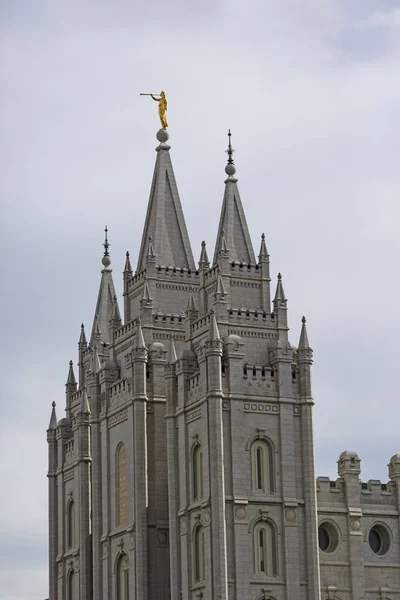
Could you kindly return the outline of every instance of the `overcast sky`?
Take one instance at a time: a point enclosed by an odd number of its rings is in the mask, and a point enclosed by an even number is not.
[[[362,459],[362,478],[387,480],[387,462],[400,449],[398,380],[400,213],[399,141],[400,137],[400,0],[253,0],[153,1],[111,0],[0,0],[1,94],[0,148],[1,172],[1,238],[4,276],[0,300],[3,318],[0,436],[2,493],[0,497],[0,600],[43,600],[47,595],[47,431],[51,401],[57,401],[58,419],[63,416],[65,383],[69,359],[76,361],[80,322],[91,326],[100,276],[104,224],[108,224],[115,284],[120,298],[125,250],[136,262],[154,164],[158,121],[155,104],[138,93],[167,90],[171,154],[194,254],[198,261],[201,240],[206,239],[212,256],[223,193],[227,128],[231,128],[240,190],[256,254],[261,232],[266,233],[273,278],[281,270],[288,300],[292,343],[297,344],[302,314],[307,316],[310,342],[314,349],[315,443],[317,474],[336,478],[336,459],[344,449],[356,449]]]

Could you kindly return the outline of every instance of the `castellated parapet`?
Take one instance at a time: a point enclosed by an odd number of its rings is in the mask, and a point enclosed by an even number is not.
[[[280,273],[271,296],[270,258],[263,233],[257,259],[254,252],[239,192],[230,141],[221,215],[212,263],[203,241],[197,268],[194,262],[169,152],[168,131],[158,135],[157,157],[136,271],[127,252],[123,278],[123,320],[115,293],[107,229],[98,295],[89,339],[82,324],[78,345],[78,382],[70,361],[66,386],[66,416],[58,421],[53,405],[47,436],[49,452],[49,600],[289,600],[400,600],[399,512],[400,454],[390,458],[388,483],[360,481],[361,461],[355,452],[343,452],[338,461],[339,477],[334,483],[323,477],[315,480],[311,380],[313,356],[304,316],[297,346],[289,340],[288,303]]]

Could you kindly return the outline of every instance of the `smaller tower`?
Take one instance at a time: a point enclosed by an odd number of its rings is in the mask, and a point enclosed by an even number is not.
[[[124,324],[128,323],[130,320],[130,302],[128,292],[129,283],[132,279],[132,268],[130,260],[130,255],[128,251],[126,253],[126,259],[123,274],[123,286],[124,308]]]
[[[78,358],[79,380],[79,389],[83,389],[85,385],[85,376],[84,357],[84,353],[87,348],[87,342],[85,332],[84,325],[82,322],[80,336],[78,344]]]
[[[85,599],[90,598],[92,593],[91,543],[90,536],[91,527],[90,524],[90,512],[91,498],[90,494],[91,484],[90,478],[91,468],[91,424],[90,426],[91,413],[86,388],[84,388],[81,395],[81,403],[76,417],[78,430],[78,469],[79,487],[78,491],[79,503],[79,537],[80,559],[80,573],[79,580],[80,598]]]
[[[57,565],[56,561],[58,546],[58,511],[57,480],[57,469],[58,465],[57,456],[57,447],[56,432],[57,424],[56,409],[56,404],[53,400],[49,426],[47,431],[48,453],[48,475],[49,503],[49,594],[50,600],[57,600],[58,596],[57,589],[58,580],[57,575]]]
[[[66,417],[71,419],[71,395],[77,391],[77,385],[74,373],[73,363],[71,359],[69,363],[69,368],[67,380],[66,385]]]
[[[270,263],[269,256],[265,240],[265,234],[262,232],[260,249],[259,256],[259,262],[261,281],[261,305],[263,311],[269,313],[271,309],[270,296]]]

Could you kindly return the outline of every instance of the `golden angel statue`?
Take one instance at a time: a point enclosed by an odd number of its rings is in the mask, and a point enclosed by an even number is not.
[[[167,99],[164,91],[161,91],[159,99],[156,96],[156,94],[139,94],[142,95],[146,95],[151,96],[154,101],[158,102],[158,112],[161,124],[162,129],[165,130],[169,127],[168,126],[166,115],[167,108],[168,104],[167,103]]]

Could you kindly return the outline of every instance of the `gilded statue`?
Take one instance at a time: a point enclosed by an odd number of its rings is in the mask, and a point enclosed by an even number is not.
[[[158,113],[160,120],[162,129],[165,130],[169,127],[168,126],[166,115],[168,103],[167,105],[167,99],[164,91],[161,91],[160,95],[156,98],[157,94],[145,94],[143,93],[139,95],[144,95],[151,96],[154,101],[158,102]]]

